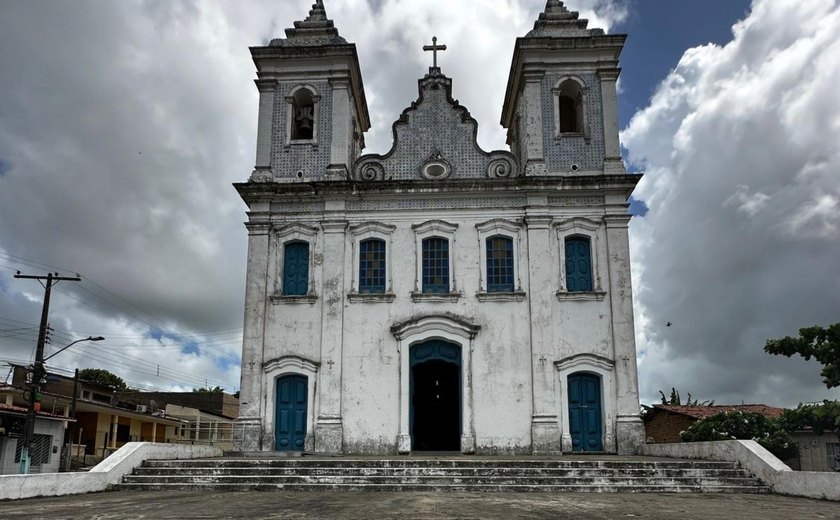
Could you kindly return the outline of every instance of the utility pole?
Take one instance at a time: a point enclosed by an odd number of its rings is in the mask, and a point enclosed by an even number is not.
[[[79,369],[76,367],[74,377],[73,392],[69,417],[74,421],[69,423],[70,431],[68,437],[69,442],[68,449],[66,456],[66,461],[65,468],[67,472],[72,471],[71,467],[72,461],[73,435],[75,428],[76,410],[79,380]]]
[[[21,279],[34,279],[40,282],[45,279],[46,283],[42,283],[45,289],[39,333],[33,370],[29,393],[29,399],[24,440],[20,461],[20,473],[26,475],[29,471],[31,451],[34,438],[35,415],[35,407],[37,395],[40,391],[40,384],[46,373],[44,367],[43,355],[47,332],[47,328],[51,290],[53,286],[60,281],[80,281],[81,277],[62,277],[55,273],[49,273],[45,276],[31,275],[22,275],[19,270],[14,277]]]

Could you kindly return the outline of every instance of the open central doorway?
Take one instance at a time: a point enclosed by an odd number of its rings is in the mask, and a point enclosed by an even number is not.
[[[461,357],[460,346],[446,342],[434,340],[411,346],[411,425],[412,451],[460,451],[461,425]]]

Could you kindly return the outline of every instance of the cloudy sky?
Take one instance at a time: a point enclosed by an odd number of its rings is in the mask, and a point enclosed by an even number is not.
[[[35,281],[13,279],[14,272],[80,274],[83,282],[60,282],[52,296],[50,353],[78,338],[103,334],[105,342],[77,345],[48,361],[50,368],[101,367],[114,371],[136,387],[174,389],[219,385],[233,392],[238,385],[246,243],[244,206],[230,184],[247,179],[254,162],[257,98],[248,46],[265,44],[307,13],[309,1],[6,1],[0,6],[0,360],[25,363],[31,361],[44,290]],[[765,339],[795,333],[799,327],[840,321],[840,78],[840,7],[837,0],[569,0],[595,26],[630,34],[622,60],[620,120],[628,167],[646,174],[636,191],[631,237],[642,402],[649,403],[674,385],[684,394],[721,403],[760,402],[783,405],[840,396],[822,386],[817,363],[767,356],[762,350]],[[342,35],[358,47],[372,122],[367,152],[385,152],[390,146],[390,124],[416,96],[416,81],[430,64],[420,47],[435,35],[448,46],[439,63],[454,82],[454,94],[480,123],[479,142],[487,149],[504,148],[504,132],[498,124],[514,39],[526,33],[544,4],[539,0],[326,0],[326,8]]]

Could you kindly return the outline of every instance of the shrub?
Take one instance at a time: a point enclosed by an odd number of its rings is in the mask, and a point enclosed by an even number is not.
[[[789,432],[800,431],[810,429],[819,436],[824,432],[829,432],[834,431],[840,434],[840,401],[833,401],[825,400],[822,404],[800,405],[795,409],[789,410],[785,410],[779,421],[782,428]]]
[[[779,422],[758,413],[738,411],[721,412],[697,421],[680,435],[682,440],[688,442],[727,440],[755,440],[778,458],[784,460],[795,456],[798,452],[787,432],[780,426]]]

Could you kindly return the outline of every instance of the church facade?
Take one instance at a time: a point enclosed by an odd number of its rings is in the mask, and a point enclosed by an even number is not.
[[[248,206],[248,253],[240,407],[236,447],[243,451],[301,451],[354,454],[387,454],[434,451],[486,454],[555,454],[584,451],[630,454],[645,438],[640,418],[628,240],[628,198],[641,176],[625,173],[619,150],[616,100],[619,55],[626,37],[592,29],[558,0],[549,0],[531,32],[516,40],[502,114],[511,150],[484,151],[476,142],[477,122],[453,97],[453,82],[437,65],[438,42],[429,47],[436,62],[418,82],[418,96],[393,124],[394,145],[386,154],[361,154],[369,119],[356,48],[341,37],[318,0],[307,17],[267,46],[251,48],[260,92],[256,166],[248,181],[234,185]]]

